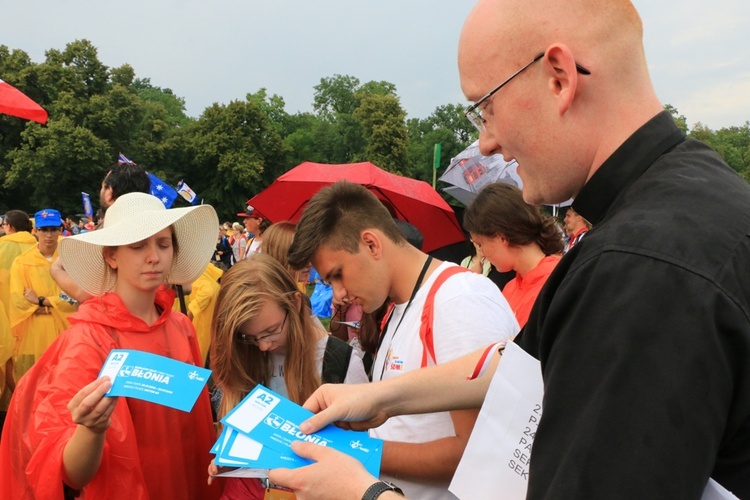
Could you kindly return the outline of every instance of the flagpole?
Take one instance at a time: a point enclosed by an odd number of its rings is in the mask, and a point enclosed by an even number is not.
[[[441,153],[441,148],[442,142],[435,144],[434,148],[433,167],[433,177],[432,186],[434,190],[436,187],[437,171],[440,165]]]

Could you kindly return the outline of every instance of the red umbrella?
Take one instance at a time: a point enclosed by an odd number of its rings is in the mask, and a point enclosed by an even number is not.
[[[48,114],[43,108],[16,88],[0,79],[0,113],[35,121],[41,124],[47,123]]]
[[[305,162],[292,169],[281,176],[262,192],[248,200],[248,204],[257,209],[273,221],[287,220],[297,222],[311,197],[323,187],[340,180],[344,180],[363,185],[371,191],[388,207],[395,218],[408,222],[418,228],[424,237],[423,250],[429,252],[447,245],[463,241],[465,237],[458,223],[453,210],[428,183],[404,177],[384,171],[370,162],[336,165]]]

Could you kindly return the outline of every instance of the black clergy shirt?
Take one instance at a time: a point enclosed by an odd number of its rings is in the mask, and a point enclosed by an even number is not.
[[[594,228],[560,262],[540,294],[527,325],[516,342],[541,361],[545,392],[542,417],[532,450],[528,498],[615,499],[699,499],[710,476],[741,498],[750,498],[750,200],[750,186],[735,174],[712,149],[694,140],[686,140],[668,113],[663,111],[638,130],[592,176],[573,203],[574,210],[592,223]]]

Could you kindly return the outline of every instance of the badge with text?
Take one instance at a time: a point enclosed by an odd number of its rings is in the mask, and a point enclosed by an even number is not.
[[[371,474],[378,477],[382,455],[382,440],[372,438],[365,432],[347,431],[331,425],[315,433],[308,435],[302,433],[298,426],[314,414],[268,389],[259,385],[234,408],[221,422],[232,431],[222,435],[214,448],[217,456],[217,464],[222,463],[229,466],[233,462],[245,461],[245,465],[232,464],[241,467],[265,468],[270,469],[280,467],[295,468],[313,463],[296,455],[291,451],[291,443],[295,441],[305,441],[334,448],[359,460]]]
[[[106,396],[120,396],[139,399],[184,411],[190,412],[207,381],[211,371],[200,367],[143,351],[118,349],[111,351],[98,377],[109,376],[113,384]]]

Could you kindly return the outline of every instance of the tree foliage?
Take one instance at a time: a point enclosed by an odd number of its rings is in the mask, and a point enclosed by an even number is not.
[[[331,164],[370,161],[389,171],[432,182],[435,144],[441,143],[442,151],[437,177],[446,169],[452,159],[478,137],[464,115],[464,106],[457,104],[438,105],[428,118],[407,118],[394,84],[383,81],[362,82],[354,76],[336,74],[322,78],[314,88],[312,112],[286,113],[284,99],[263,89],[249,90],[244,99],[208,106],[197,119],[186,116],[185,101],[171,89],[158,87],[128,64],[111,69],[99,60],[96,47],[86,40],[75,40],[61,49],[49,49],[43,62],[34,63],[26,52],[0,45],[0,78],[20,89],[50,112],[47,126],[0,114],[0,213],[15,207],[31,212],[52,206],[67,214],[81,211],[80,192],[97,193],[104,173],[121,152],[174,186],[183,179],[208,203],[214,205],[222,218],[232,220],[248,199],[262,190],[283,173],[305,161]],[[689,129],[686,118],[670,105],[665,105],[678,126],[691,137],[708,143],[744,178],[750,180],[750,124],[713,131],[699,122]]]

